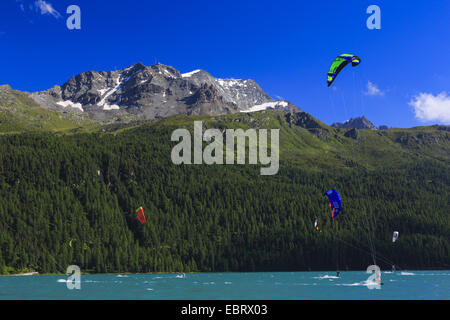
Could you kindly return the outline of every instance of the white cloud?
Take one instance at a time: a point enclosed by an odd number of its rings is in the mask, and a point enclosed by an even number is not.
[[[36,8],[39,9],[42,15],[49,14],[56,18],[60,18],[61,16],[61,14],[53,8],[51,4],[46,2],[42,0],[38,0],[34,2]]]
[[[375,84],[370,81],[368,81],[367,87],[367,91],[365,93],[366,95],[375,96],[383,96],[384,94]]]
[[[424,122],[436,121],[436,122],[444,124],[450,124],[450,97],[447,93],[443,92],[435,96],[429,93],[422,93],[412,99],[409,103],[414,109],[415,115],[418,120]]]

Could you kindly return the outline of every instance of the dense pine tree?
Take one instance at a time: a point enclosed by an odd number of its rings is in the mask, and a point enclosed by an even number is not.
[[[415,160],[403,167],[387,166],[381,169],[367,170],[352,163],[351,169],[337,167],[332,170],[312,170],[283,162],[276,176],[260,176],[259,166],[174,166],[170,159],[170,130],[158,127],[145,126],[120,133],[62,135],[46,134],[5,135],[0,138],[0,271],[33,269],[42,272],[64,272],[68,265],[77,263],[86,272],[158,272],[298,270],[346,268],[365,268],[371,263],[368,236],[373,235],[381,267],[388,267],[391,261],[404,268],[420,268],[450,265],[449,170],[447,164],[429,159]],[[343,212],[338,218],[338,234],[333,233],[327,199],[321,195],[329,188],[339,189],[344,202]],[[136,218],[135,209],[144,206],[148,223],[142,226]],[[393,230],[401,231],[399,241],[393,245],[391,239]],[[312,225],[317,217],[324,232],[318,233]]]

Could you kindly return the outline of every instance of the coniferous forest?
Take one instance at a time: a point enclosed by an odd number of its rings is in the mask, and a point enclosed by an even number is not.
[[[448,161],[427,156],[428,150],[406,144],[405,155],[401,163],[392,159],[390,151],[358,153],[353,149],[375,141],[375,133],[367,133],[367,139],[359,142],[338,132],[330,140],[318,138],[303,128],[294,129],[282,127],[280,170],[276,176],[260,176],[260,165],[174,165],[169,156],[175,143],[170,141],[172,127],[163,122],[104,132],[58,134],[54,133],[21,133],[0,136],[0,273],[11,273],[23,270],[33,270],[42,273],[63,273],[69,265],[79,265],[83,272],[192,272],[329,270],[364,269],[373,263],[373,252],[378,266],[389,269],[393,263],[402,269],[425,268],[448,268],[450,264],[450,173]],[[322,193],[331,188],[339,189],[343,202],[343,211],[332,223],[327,199]],[[312,152],[315,140],[320,145],[330,143],[342,146],[339,152]],[[141,226],[135,212],[140,206],[144,207],[147,223]],[[294,150],[309,156],[310,162],[298,163],[292,159],[301,158]],[[378,160],[377,165],[365,166],[361,155]],[[392,243],[392,231],[400,231],[398,242]],[[323,232],[314,230],[315,218]],[[303,142],[310,147],[300,147]]]

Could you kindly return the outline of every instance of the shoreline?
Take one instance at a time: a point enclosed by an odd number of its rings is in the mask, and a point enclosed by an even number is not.
[[[3,275],[6,276],[33,276],[40,275],[39,272],[29,272],[27,273],[23,273],[15,274]]]
[[[282,273],[303,272],[312,272],[316,273],[318,272],[335,273],[337,270],[312,270],[310,271],[269,271],[247,272],[191,272],[161,272],[139,273],[122,272],[114,273],[81,273],[81,275],[146,275],[169,274],[192,274],[227,273],[263,273],[278,272]],[[17,276],[67,276],[66,274],[60,273],[47,273],[31,272],[26,273],[12,274],[4,275],[0,275],[0,277],[5,276],[10,276],[8,277]],[[400,270],[396,269],[394,273],[410,272],[419,271],[449,271],[450,269],[444,269],[404,269]],[[366,270],[341,270],[341,273],[350,272],[366,272]],[[381,270],[381,272],[388,272],[392,272],[389,270]]]

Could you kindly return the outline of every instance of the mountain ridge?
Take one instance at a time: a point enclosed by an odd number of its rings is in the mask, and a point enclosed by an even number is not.
[[[127,117],[146,120],[166,117],[178,114],[217,115],[251,111],[251,107],[260,106],[257,111],[269,108],[290,111],[301,110],[287,100],[275,100],[262,89],[254,80],[230,79],[224,79],[216,78],[204,70],[199,69],[184,74],[172,67],[158,63],[150,66],[146,66],[140,62],[124,69],[113,71],[89,71],[83,72],[71,78],[65,83],[43,91],[31,93],[30,97],[39,105],[45,108],[59,111],[64,110],[77,113],[86,113],[92,119],[98,121],[122,121]]]
[[[331,125],[331,126],[336,128],[353,129],[361,129],[378,130],[378,128],[370,121],[364,116],[353,118],[352,118],[343,123],[336,122]]]

